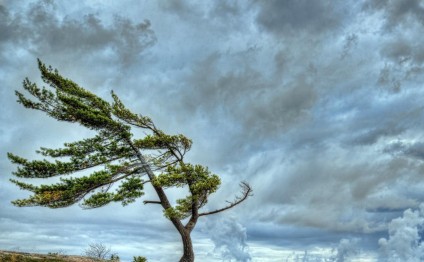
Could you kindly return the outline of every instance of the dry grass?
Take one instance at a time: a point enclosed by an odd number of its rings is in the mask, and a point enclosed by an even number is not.
[[[10,251],[0,251],[0,262],[92,262],[96,261],[98,262],[106,260],[97,260],[90,258],[79,256],[56,255],[54,254],[41,254],[29,253]]]

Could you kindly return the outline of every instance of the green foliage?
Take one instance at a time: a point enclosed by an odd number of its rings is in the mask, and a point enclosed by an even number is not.
[[[139,256],[134,256],[133,258],[133,262],[147,262],[147,259],[145,257]]]
[[[117,191],[116,192],[114,201],[121,201],[124,206],[137,200],[135,199],[144,195],[143,189],[144,187],[144,183],[143,180],[139,177],[127,177],[120,185]]]
[[[203,207],[207,202],[208,196],[216,191],[221,183],[220,179],[217,175],[211,174],[207,168],[200,165],[182,164],[178,165],[171,165],[166,168],[165,172],[161,173],[153,182],[156,186],[160,186],[165,188],[172,187],[179,187],[188,186],[189,190],[191,194],[185,198],[177,200],[177,206],[164,210],[164,215],[168,218],[173,218],[173,217],[181,219],[188,217],[191,213],[194,204],[198,208]]]
[[[39,160],[29,161],[25,159],[15,155],[11,153],[8,153],[8,156],[12,163],[20,165],[18,169],[14,174],[19,177],[30,178],[45,178],[54,176],[58,175],[67,174],[74,171],[76,167],[73,163],[67,162],[56,161],[53,163],[46,160]]]
[[[192,144],[191,140],[180,134],[175,136],[167,135],[162,132],[158,132],[157,134],[152,135],[148,135],[142,139],[138,139],[134,141],[134,145],[138,148],[143,149],[166,149],[171,148],[177,150],[181,149],[186,150],[190,150]]]
[[[184,218],[190,215],[193,207],[199,208],[206,204],[208,196],[217,190],[220,183],[218,176],[211,174],[205,167],[183,163],[184,154],[191,148],[192,141],[183,135],[169,135],[156,128],[152,120],[148,117],[133,113],[123,104],[116,94],[112,92],[113,103],[109,103],[60,75],[58,71],[46,66],[38,60],[39,68],[44,82],[50,86],[40,88],[26,78],[23,83],[24,89],[31,95],[32,99],[17,91],[18,102],[28,108],[39,110],[60,121],[78,123],[98,133],[93,137],[65,144],[62,148],[48,148],[42,147],[36,152],[46,158],[41,160],[29,160],[8,152],[9,160],[18,166],[13,175],[22,178],[47,178],[57,176],[71,175],[77,172],[94,168],[101,168],[90,175],[66,178],[61,177],[59,183],[37,186],[14,179],[10,180],[22,189],[34,193],[30,197],[11,202],[18,206],[44,206],[52,208],[65,207],[81,201],[82,208],[97,208],[112,202],[120,202],[124,205],[131,203],[144,194],[144,184],[151,182],[154,187],[162,188],[177,187],[188,187],[190,194],[184,198],[177,200],[175,207],[169,206],[163,210],[168,218]],[[147,133],[143,138],[132,139],[131,127],[144,129]],[[147,181],[142,178],[150,169],[160,172],[156,175],[149,174]],[[139,152],[144,150],[158,153],[144,157]]]
[[[129,130],[125,126],[112,118],[111,111],[111,105],[107,102],[79,86],[70,80],[62,77],[57,70],[53,70],[51,67],[47,67],[39,60],[38,62],[43,81],[48,84],[55,92],[51,91],[44,87],[40,89],[36,84],[31,82],[27,79],[24,80],[23,85],[24,89],[39,101],[37,102],[27,99],[21,92],[15,91],[18,98],[18,102],[28,108],[40,110],[46,112],[48,115],[61,121],[77,122],[86,127],[95,130],[100,130],[105,129],[110,131],[112,130],[124,132]]]
[[[114,102],[112,106],[112,111],[115,116],[127,123],[141,128],[150,129],[154,128],[154,125],[151,119],[145,116],[138,115],[133,113],[128,109],[125,106],[115,93],[112,90],[112,95]]]

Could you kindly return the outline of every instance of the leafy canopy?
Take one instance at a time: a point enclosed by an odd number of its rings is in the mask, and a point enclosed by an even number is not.
[[[37,152],[45,158],[41,160],[29,160],[8,152],[9,159],[19,167],[13,174],[19,178],[47,178],[60,176],[60,182],[37,186],[14,179],[10,180],[21,188],[33,192],[29,198],[12,201],[16,206],[44,206],[52,208],[65,207],[81,201],[82,208],[97,208],[112,202],[121,202],[124,206],[144,195],[144,185],[150,182],[158,194],[160,201],[144,201],[148,203],[156,202],[163,205],[167,218],[185,218],[205,205],[209,195],[215,192],[220,184],[220,179],[205,167],[184,163],[184,155],[191,149],[192,141],[183,135],[167,135],[156,127],[150,118],[132,112],[126,108],[117,95],[112,92],[113,103],[109,103],[78,85],[72,81],[61,76],[58,71],[46,66],[38,59],[38,64],[43,80],[49,86],[41,88],[27,79],[23,80],[23,87],[31,95],[31,99],[16,90],[18,102],[27,108],[38,110],[57,120],[76,123],[95,131],[96,136],[65,144],[60,148],[53,149],[41,147]],[[188,187],[189,195],[177,201],[175,206],[170,205],[162,194],[164,189],[172,187]],[[131,128],[143,129],[147,135],[134,140]],[[80,171],[93,169],[97,169],[86,176],[69,176]],[[244,186],[245,192],[250,193],[250,188]]]

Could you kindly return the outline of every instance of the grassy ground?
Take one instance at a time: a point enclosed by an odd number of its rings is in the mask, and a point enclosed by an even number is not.
[[[84,262],[103,261],[101,260],[94,260],[90,258],[79,256],[67,256],[63,255],[45,254],[38,254],[28,253],[9,251],[0,251],[0,262]]]

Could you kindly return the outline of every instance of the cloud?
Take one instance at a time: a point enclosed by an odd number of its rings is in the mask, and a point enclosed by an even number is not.
[[[350,134],[346,138],[345,143],[353,145],[365,146],[374,145],[399,138],[407,131],[411,132],[412,131],[420,128],[422,124],[419,120],[423,112],[423,108],[418,100],[413,95],[406,93],[390,99],[389,99],[383,103],[379,103],[376,100],[374,104],[363,105],[365,108],[358,109],[357,113],[352,118],[349,124]],[[413,119],[418,120],[415,122],[410,120]],[[369,103],[374,103],[370,99]]]
[[[397,37],[388,41],[381,48],[380,54],[384,63],[380,71],[378,82],[379,85],[385,87],[390,91],[398,93],[405,84],[408,85],[412,82],[421,81],[422,73],[424,71],[423,62],[424,62],[423,49],[420,45],[414,44],[418,41],[421,41],[423,30],[413,30],[416,31],[412,33],[410,32],[407,33],[403,32],[399,33]]]
[[[387,145],[388,146],[384,149],[384,153],[385,152],[399,156],[404,156],[419,160],[424,160],[424,143],[422,142],[407,142],[397,141]]]
[[[201,17],[204,15],[204,10],[205,4],[199,4],[201,5],[196,4],[192,1],[174,0],[170,0],[172,1],[161,1],[159,2],[159,6],[162,10],[175,14],[181,19],[185,20],[189,20]]]
[[[373,10],[380,11],[384,12],[385,16],[384,16],[386,23],[386,27],[390,30],[398,26],[403,26],[408,24],[412,21],[416,21],[422,24],[424,23],[424,7],[420,0],[408,0],[404,1],[388,0],[374,0],[370,1],[366,1],[364,4],[364,10]]]
[[[221,218],[223,217],[215,219],[209,219],[206,226],[208,234],[215,246],[214,252],[219,254],[224,261],[229,260],[235,259],[235,261],[241,261],[246,262],[251,261],[251,257],[248,250],[246,228],[242,225],[233,217]]]
[[[302,252],[291,252],[293,253],[284,257],[280,257],[280,261],[293,262],[305,262],[309,261],[322,262],[341,262],[356,261],[361,258],[361,253],[358,246],[361,240],[357,238],[348,239],[344,238],[339,241],[336,247],[331,250],[328,250],[324,252],[317,250],[317,248],[309,250],[305,250]]]
[[[342,25],[344,16],[342,10],[343,6],[323,1],[294,1],[284,1],[272,0],[274,1],[256,2],[259,7],[257,18],[258,23],[265,29],[278,34],[288,33],[297,34],[305,31],[312,34],[318,34],[323,32],[332,30]]]
[[[382,0],[364,1],[362,9],[366,13],[372,17],[374,17],[373,28],[381,40],[380,52],[382,63],[380,71],[380,77],[378,83],[382,86],[387,87],[388,90],[397,93],[405,85],[409,85],[411,82],[422,81],[423,64],[424,60],[422,46],[418,44],[422,41],[424,31],[422,26],[424,22],[424,18],[423,13],[424,7],[420,1],[413,0],[403,1]]]
[[[182,116],[191,115],[203,120],[208,130],[212,130],[211,134],[216,134],[226,147],[219,150],[227,151],[215,157],[224,156],[218,161],[225,161],[232,160],[232,151],[236,148],[241,150],[240,154],[251,152],[251,148],[259,146],[268,140],[281,136],[284,132],[302,124],[310,117],[310,111],[317,99],[316,91],[312,84],[301,75],[290,81],[281,82],[278,78],[270,78],[249,62],[250,58],[255,62],[261,51],[252,50],[247,53],[231,54],[215,53],[197,63],[190,73],[184,76],[181,90],[173,95],[174,100],[172,104],[173,110],[187,113],[177,116],[182,121],[187,121],[187,118],[181,119]],[[209,140],[207,147],[215,147],[214,140]],[[227,135],[222,135],[221,128],[225,128]]]
[[[341,239],[338,246],[336,250],[337,252],[332,258],[334,262],[342,262],[349,261],[349,258],[353,257],[359,253],[358,249],[358,245],[359,239]]]
[[[97,15],[89,13],[84,14],[80,17],[74,17],[68,16],[60,17],[56,15],[56,7],[53,1],[39,1],[28,5],[24,10],[22,14],[9,11],[5,6],[1,6],[0,12],[3,13],[1,24],[1,33],[0,37],[2,45],[8,45],[3,50],[13,49],[14,46],[26,46],[27,51],[38,57],[49,57],[58,56],[69,59],[74,59],[83,56],[95,56],[99,59],[113,59],[117,62],[123,65],[127,65],[136,62],[138,58],[145,49],[151,46],[156,42],[156,38],[151,26],[150,21],[146,20],[140,23],[134,23],[129,19],[114,15],[110,24],[101,20]],[[3,56],[7,55],[2,52]]]
[[[421,65],[424,61],[424,56],[423,54],[424,48],[420,45],[415,42],[411,41],[410,37],[417,37],[416,35],[412,36],[405,35],[407,36],[401,36],[401,37],[389,40],[386,45],[383,46],[381,50],[381,55],[396,63],[402,64],[413,63],[411,64]]]
[[[271,222],[281,225],[289,224],[298,227],[304,226],[324,230],[348,233],[360,232],[372,235],[377,234],[385,230],[385,220],[398,215],[400,211],[410,207],[415,207],[424,199],[419,192],[423,184],[420,178],[422,171],[422,163],[413,159],[401,158],[392,158],[384,154],[378,155],[362,147],[354,149],[350,147],[350,151],[333,146],[313,149],[305,148],[288,156],[283,155],[284,150],[277,150],[254,158],[238,173],[248,173],[250,182],[259,198],[254,197],[246,204],[252,211],[246,214],[254,217],[259,220]],[[259,206],[261,211],[255,212]],[[374,161],[369,161],[371,156]]]
[[[169,0],[171,1],[159,1],[159,7],[164,11],[176,15],[180,19],[184,21],[201,23],[205,22],[214,24],[214,26],[218,25],[223,31],[227,27],[231,27],[236,26],[236,21],[245,14],[241,12],[242,10],[248,12],[247,8],[242,3],[242,1],[232,1],[231,3],[221,0],[210,2],[199,3],[195,1]]]
[[[424,218],[423,214],[424,210],[424,206],[422,204],[418,210],[407,209],[403,214],[403,216],[392,220],[388,226],[388,238],[381,238],[378,242],[380,246],[380,261],[395,262],[407,261],[405,262],[416,262],[424,260],[424,246],[422,243],[422,228],[424,225]]]

